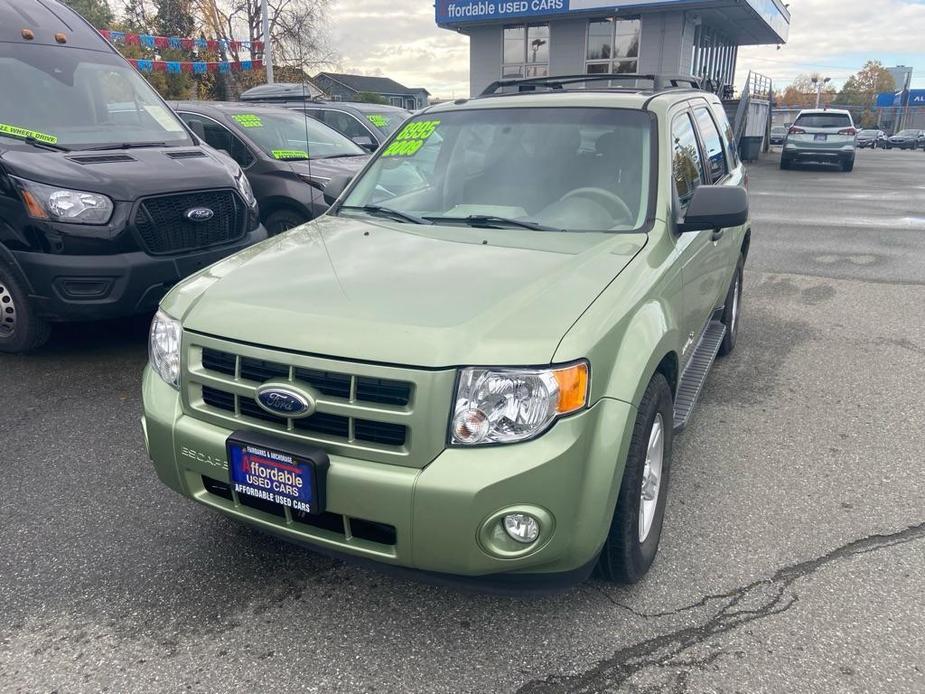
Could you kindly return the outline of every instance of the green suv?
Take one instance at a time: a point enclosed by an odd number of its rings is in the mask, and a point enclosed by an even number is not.
[[[750,239],[745,172],[730,138],[730,128],[719,99],[675,77],[608,75],[497,82],[479,97],[433,107],[404,123],[356,178],[330,180],[325,192],[336,203],[320,218],[214,264],[178,285],[165,297],[151,327],[149,364],[144,373],[144,435],[157,474],[167,486],[233,518],[331,554],[369,560],[432,577],[488,585],[553,587],[584,580],[594,568],[611,581],[636,582],[655,558],[663,522],[674,434],[685,426],[715,355],[732,352],[738,327],[743,270]]]

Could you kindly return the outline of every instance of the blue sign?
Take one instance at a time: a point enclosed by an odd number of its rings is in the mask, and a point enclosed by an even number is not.
[[[876,108],[892,108],[901,106],[901,102],[902,92],[892,93],[894,92],[885,92],[877,95],[876,104]]]
[[[919,89],[915,90],[909,90],[909,105],[914,106],[925,107],[925,89]]]

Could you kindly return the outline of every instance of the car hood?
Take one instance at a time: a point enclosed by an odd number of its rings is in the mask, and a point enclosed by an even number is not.
[[[349,359],[437,368],[467,364],[548,364],[561,338],[582,313],[646,244],[646,234],[565,233],[424,226],[325,215],[315,221],[268,240],[216,264],[176,287],[161,304],[167,313],[182,320],[185,330],[281,349]]]
[[[203,189],[233,187],[237,165],[228,157],[210,148],[191,146],[160,148],[141,148],[125,150],[54,152],[26,146],[13,147],[0,154],[0,162],[12,174],[45,184],[104,194],[118,201],[132,201],[148,195]]]
[[[358,156],[313,159],[309,161],[295,161],[291,162],[294,171],[301,174],[309,175],[315,178],[325,178],[329,179],[341,175],[355,175],[369,160],[369,155],[356,155]]]

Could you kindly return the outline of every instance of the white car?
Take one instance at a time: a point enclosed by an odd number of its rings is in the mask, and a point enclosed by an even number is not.
[[[858,133],[850,111],[835,109],[808,109],[800,112],[790,129],[785,139],[780,162],[780,169],[789,169],[798,161],[823,161],[840,163],[843,170],[847,172],[852,171],[854,167]]]

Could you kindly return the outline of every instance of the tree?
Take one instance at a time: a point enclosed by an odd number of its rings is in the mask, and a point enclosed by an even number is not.
[[[896,88],[895,80],[879,61],[871,60],[865,64],[863,68],[848,79],[837,97],[837,104],[856,106],[863,108],[857,120],[861,127],[872,127],[876,125],[878,118],[874,108],[877,94],[885,92],[894,92]]]
[[[812,80],[816,79],[819,83],[825,79],[817,73],[798,75],[784,90],[779,99],[778,107],[813,108],[816,103],[817,87]],[[832,103],[837,93],[835,87],[829,83],[825,83],[821,90],[820,106],[826,106]]]
[[[64,0],[64,3],[72,8],[80,14],[95,27],[98,29],[109,27],[113,20],[113,13],[106,0]]]
[[[355,101],[360,102],[375,104],[387,105],[389,102],[382,96],[373,92],[361,91],[356,94]]]

